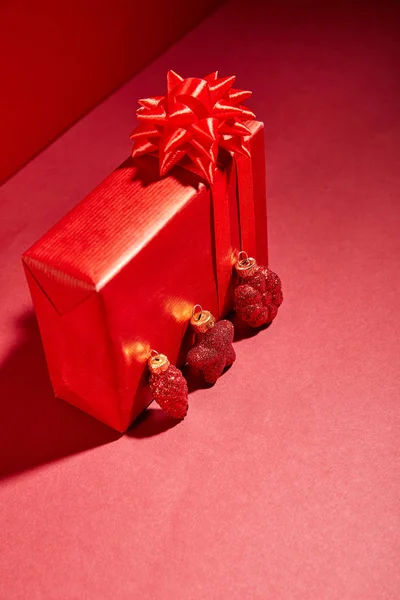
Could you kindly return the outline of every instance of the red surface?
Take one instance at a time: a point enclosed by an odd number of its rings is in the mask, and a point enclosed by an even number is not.
[[[147,598],[331,600],[392,600],[400,597],[400,547],[399,367],[400,177],[398,162],[400,147],[398,9],[382,3],[374,10],[278,5],[245,4],[250,10],[233,12],[228,4],[60,139],[3,187],[1,201],[0,442],[3,477],[0,494],[1,552],[0,598]],[[249,105],[265,123],[268,142],[270,265],[283,277],[285,300],[273,325],[265,331],[236,341],[237,361],[215,386],[191,391],[189,416],[176,427],[153,407],[138,426],[117,439],[102,425],[63,402],[53,400],[18,255],[129,154],[132,111],[138,97],[156,92],[166,70],[172,67],[184,75],[211,71],[217,66],[222,74],[234,72],[255,94]]]
[[[52,384],[56,395],[123,433],[151,401],[148,380],[147,360],[152,348],[164,352],[174,364],[183,365],[192,342],[189,324],[193,306],[199,303],[218,317],[233,309],[232,259],[239,251],[239,213],[252,222],[247,229],[248,252],[256,253],[261,262],[267,262],[267,221],[265,215],[255,223],[254,214],[266,209],[264,124],[254,121],[249,123],[248,153],[255,158],[234,162],[226,151],[222,170],[216,172],[211,188],[205,186],[197,176],[187,169],[177,168],[166,178],[159,178],[158,159],[150,156],[126,160],[26,252],[23,261],[42,337]],[[237,186],[236,173],[245,174],[251,186]]]
[[[70,0],[63,2],[48,0],[13,0],[0,3],[0,54],[1,60],[0,129],[1,144],[0,157],[0,182],[10,175],[70,125],[182,35],[221,2],[213,0],[168,0],[154,0],[150,2],[135,0]]]

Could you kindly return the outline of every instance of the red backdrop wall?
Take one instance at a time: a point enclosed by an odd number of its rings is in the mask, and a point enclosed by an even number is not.
[[[1,62],[0,123],[0,182],[7,178],[72,123],[189,29],[222,1],[220,0],[141,0],[71,0],[67,2],[15,0],[3,0],[0,4],[0,58]]]

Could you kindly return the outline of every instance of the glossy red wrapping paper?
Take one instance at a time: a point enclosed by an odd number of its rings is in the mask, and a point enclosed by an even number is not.
[[[224,157],[211,188],[203,183],[198,176],[176,166],[167,177],[158,177],[158,160],[150,156],[127,160],[23,255],[23,261],[45,349],[49,371],[55,394],[121,432],[125,431],[151,401],[146,360],[151,348],[163,353],[180,367],[193,340],[188,325],[193,305],[199,303],[218,317],[232,309],[232,267],[235,255],[242,246],[262,264],[268,264],[265,181],[264,131],[262,122],[249,122],[251,159]],[[245,168],[241,168],[240,160],[247,161]]]

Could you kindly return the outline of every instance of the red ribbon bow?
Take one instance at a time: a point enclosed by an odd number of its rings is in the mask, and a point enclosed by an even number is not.
[[[141,106],[136,112],[140,123],[131,136],[134,141],[133,157],[149,154],[159,155],[160,175],[165,174],[178,163],[182,166],[194,171],[209,182],[213,183],[219,148],[223,148],[233,154],[251,156],[246,138],[251,132],[242,121],[255,119],[254,113],[240,104],[251,96],[251,92],[231,88],[235,81],[235,76],[218,78],[218,72],[214,72],[203,79],[195,78],[184,79],[172,70],[167,73],[167,95],[147,98],[138,101]]]

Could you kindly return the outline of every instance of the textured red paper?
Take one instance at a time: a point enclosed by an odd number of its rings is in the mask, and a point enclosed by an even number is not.
[[[172,363],[182,364],[191,343],[189,321],[193,305],[199,303],[219,318],[219,304],[224,312],[232,308],[232,266],[240,244],[236,173],[229,157],[223,171],[217,171],[212,204],[210,190],[192,173],[178,167],[168,177],[158,178],[158,161],[151,156],[126,161],[83,201],[35,244],[24,256],[24,262],[45,348],[52,384],[57,395],[120,431],[124,431],[152,399],[148,384],[147,359],[152,348],[166,354]],[[259,216],[249,236],[261,262],[267,262],[267,248],[265,182],[263,128],[260,122],[248,122],[252,132],[249,142],[257,169],[253,169],[255,210]],[[221,249],[219,236],[221,227],[227,246]],[[226,195],[228,199],[223,208],[218,204]],[[216,275],[222,271],[223,277],[216,281]]]

